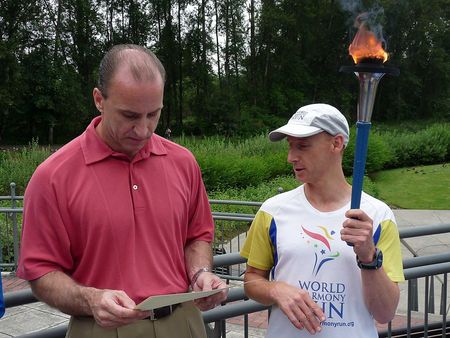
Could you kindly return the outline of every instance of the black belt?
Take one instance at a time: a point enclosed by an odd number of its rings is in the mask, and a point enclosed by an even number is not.
[[[179,304],[175,304],[158,308],[149,311],[151,312],[150,316],[145,318],[145,319],[152,320],[157,320],[165,317],[169,315],[173,312],[175,311],[176,307],[177,307],[181,304],[177,303]]]

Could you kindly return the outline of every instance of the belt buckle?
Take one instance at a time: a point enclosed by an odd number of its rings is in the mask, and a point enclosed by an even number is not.
[[[150,316],[148,317],[151,321],[155,321],[156,320],[154,310],[150,310]]]

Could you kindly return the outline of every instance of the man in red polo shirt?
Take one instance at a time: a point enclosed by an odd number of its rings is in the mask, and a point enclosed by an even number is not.
[[[149,296],[185,292],[191,287],[195,290],[207,290],[226,286],[219,278],[210,272],[212,259],[210,244],[213,238],[213,222],[206,193],[199,168],[192,154],[184,148],[154,133],[162,111],[165,74],[163,66],[153,53],[142,47],[134,45],[117,45],[107,53],[100,64],[98,86],[93,91],[94,102],[102,116],[94,118],[84,133],[63,147],[39,166],[30,181],[25,194],[23,230],[18,276],[29,281],[33,291],[38,298],[72,316],[67,337],[205,337],[205,330],[198,308],[208,310],[226,298],[225,291],[197,301],[196,308],[191,302],[160,308],[151,312],[135,310],[135,306]]]

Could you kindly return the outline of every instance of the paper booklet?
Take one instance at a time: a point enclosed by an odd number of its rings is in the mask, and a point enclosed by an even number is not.
[[[174,304],[181,303],[193,300],[210,296],[232,287],[231,285],[226,287],[212,290],[208,291],[201,291],[182,293],[163,295],[151,296],[146,299],[137,305],[134,309],[145,310],[152,310],[157,308]]]

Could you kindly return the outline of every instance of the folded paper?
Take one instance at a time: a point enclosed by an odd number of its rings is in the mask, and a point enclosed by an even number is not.
[[[206,297],[213,295],[222,291],[228,289],[233,286],[227,286],[227,287],[206,291],[201,291],[182,293],[163,295],[151,296],[146,299],[137,305],[135,309],[144,310],[151,310],[162,307],[179,303],[183,303],[189,301]]]

